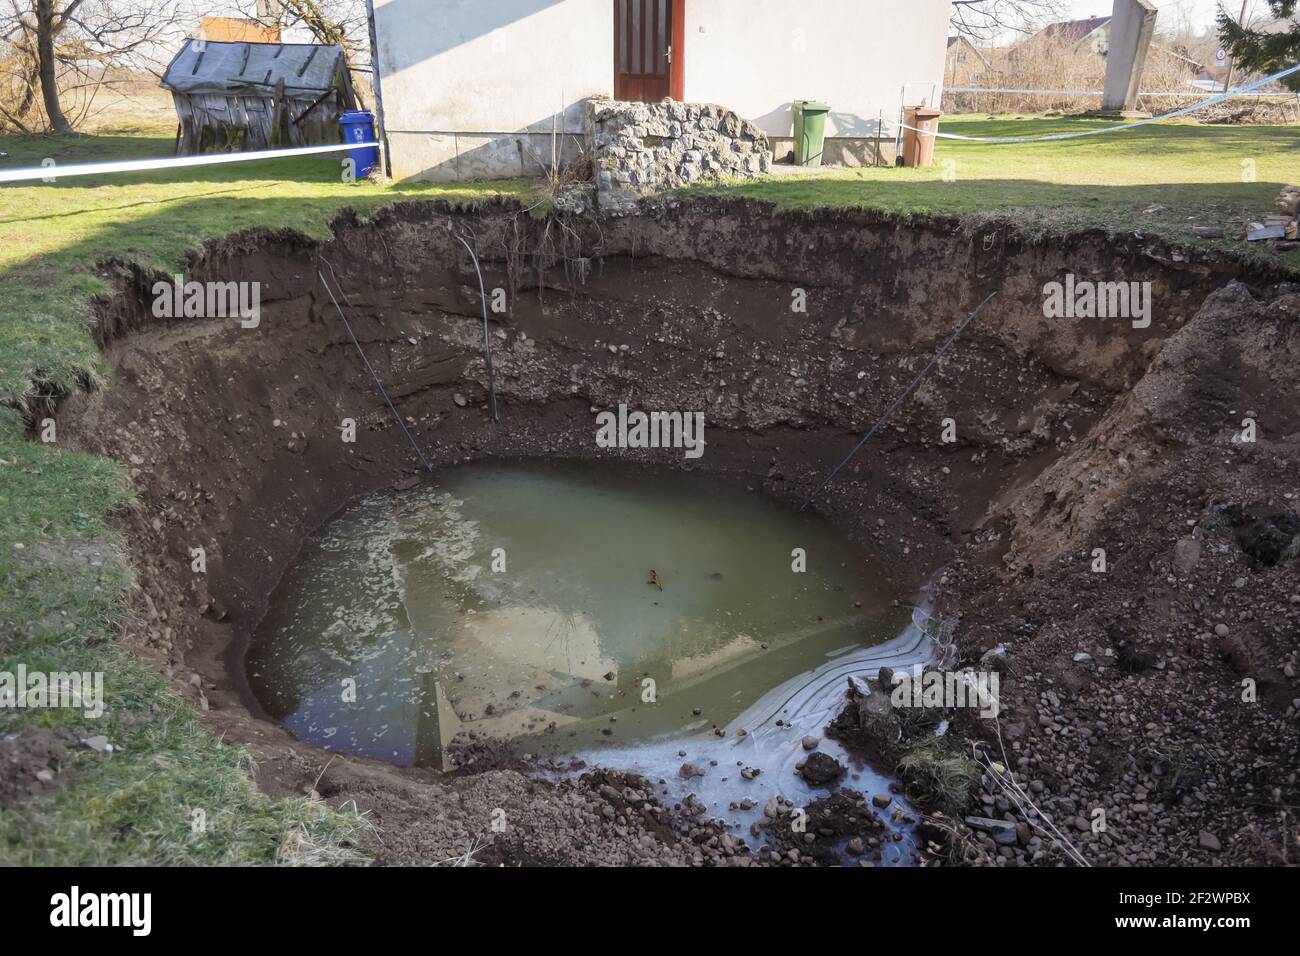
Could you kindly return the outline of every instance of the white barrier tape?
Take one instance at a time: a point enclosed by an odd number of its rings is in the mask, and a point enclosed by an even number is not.
[[[1221,93],[1192,105],[1146,119],[1089,130],[1034,136],[1010,137],[978,137],[921,129],[902,123],[897,124],[902,128],[928,136],[962,141],[1001,144],[1008,144],[1065,140],[1122,131],[1185,115],[1258,89],[1269,83],[1300,71],[1300,63],[1289,68],[1242,87]]]
[[[37,180],[57,180],[66,177],[168,169],[253,161],[265,159],[346,151],[379,146],[375,141],[312,147],[302,147],[224,154],[213,154],[197,156],[81,164],[62,166],[56,165],[9,170],[0,170],[0,182],[13,182]]]
[[[945,87],[944,93],[965,94],[992,93],[999,94],[1099,96],[1104,94],[1104,90],[1057,89],[1001,88],[964,87]],[[1154,98],[1189,97],[1205,94],[1207,90],[1194,89],[1183,91],[1165,91],[1139,92],[1138,98]],[[1280,92],[1264,92],[1260,91],[1248,92],[1242,91],[1236,94],[1241,97],[1274,98],[1293,98],[1298,95],[1290,91]]]
[[[1104,92],[1100,90],[1055,89],[988,88],[956,87],[945,87],[944,93],[1005,93],[1051,95],[1100,95]]]

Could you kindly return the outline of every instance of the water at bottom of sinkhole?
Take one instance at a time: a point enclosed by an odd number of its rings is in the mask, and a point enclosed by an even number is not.
[[[682,736],[724,726],[771,689],[852,649],[893,638],[909,621],[875,566],[830,520],[764,499],[733,482],[694,474],[579,462],[505,461],[453,467],[412,490],[376,493],[349,505],[309,540],[273,595],[269,611],[249,645],[245,662],[250,688],[263,707],[299,737],[326,749],[373,757],[402,765],[442,765],[450,742],[467,731],[510,742],[520,753],[555,754]]]

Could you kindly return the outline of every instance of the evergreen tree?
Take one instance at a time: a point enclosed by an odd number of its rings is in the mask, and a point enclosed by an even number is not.
[[[1268,30],[1251,28],[1233,18],[1221,7],[1216,17],[1221,41],[1231,54],[1235,68],[1245,73],[1269,74],[1300,64],[1300,20],[1297,16],[1300,0],[1266,0],[1273,19]],[[1300,91],[1300,72],[1292,74],[1281,81],[1286,88]]]

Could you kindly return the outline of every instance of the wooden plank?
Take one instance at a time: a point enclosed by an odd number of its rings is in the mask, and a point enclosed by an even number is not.
[[[299,67],[296,73],[297,76],[302,77],[316,55],[320,48],[319,46],[312,46],[307,58]]]
[[[655,75],[667,75],[667,13],[668,5],[667,0],[654,0],[654,53]]]
[[[653,64],[653,71],[655,75],[666,75],[666,44],[664,35],[666,26],[665,16],[664,12],[666,0],[652,0]]]
[[[671,27],[672,57],[669,96],[679,102],[685,99],[684,79],[685,75],[685,17],[684,10],[685,0],[671,0]]]
[[[295,119],[291,120],[291,125],[296,126],[314,109],[329,96],[336,92],[332,89],[326,91],[314,100],[303,110],[298,115]]]
[[[652,71],[653,51],[653,0],[640,0],[641,11],[639,45],[641,57],[640,68],[639,72],[643,75]]]
[[[616,99],[623,99],[622,80],[624,30],[624,18],[625,0],[614,0],[614,94]]]

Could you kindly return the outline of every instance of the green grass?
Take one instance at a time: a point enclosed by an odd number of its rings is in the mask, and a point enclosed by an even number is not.
[[[356,848],[368,825],[353,813],[339,812],[302,800],[269,801],[253,788],[246,752],[223,745],[206,731],[193,709],[144,666],[129,657],[114,640],[131,582],[119,535],[104,523],[104,516],[131,503],[115,462],[15,439],[0,443],[0,603],[0,670],[14,672],[20,662],[30,670],[103,672],[107,709],[102,717],[88,720],[80,709],[0,710],[0,732],[39,727],[109,737],[117,751],[107,756],[77,748],[60,774],[68,783],[49,797],[0,815],[0,863],[69,865],[311,862],[364,860]],[[7,430],[16,430],[16,412],[3,410]],[[207,825],[195,833],[194,811],[202,810]]]
[[[23,415],[33,397],[107,377],[88,330],[93,297],[111,289],[101,263],[113,257],[172,272],[204,241],[250,227],[290,228],[323,237],[333,216],[349,205],[364,214],[394,201],[425,198],[470,201],[499,194],[527,197],[533,188],[523,182],[447,185],[342,183],[337,159],[297,159],[0,187],[0,639],[0,669],[103,670],[110,711],[94,722],[68,710],[0,711],[0,732],[40,726],[108,736],[118,749],[109,757],[81,750],[71,758],[56,792],[0,815],[0,863],[240,863],[347,862],[363,858],[366,823],[350,810],[299,800],[271,800],[254,790],[245,753],[214,740],[191,707],[117,644],[131,583],[121,541],[108,518],[132,504],[123,471],[112,462],[27,440]],[[1296,128],[1163,126],[1075,142],[1009,147],[941,142],[932,170],[866,169],[722,184],[707,192],[772,201],[782,208],[869,207],[906,215],[953,213],[974,224],[1002,218],[1031,231],[1138,230],[1185,239],[1190,222],[1226,225],[1230,236],[1269,211],[1276,191],[1300,169],[1300,132]],[[6,166],[38,165],[47,156],[59,164],[169,155],[171,132],[137,126],[74,138],[0,138]],[[1088,127],[1096,120],[953,118],[943,129],[977,135],[1017,135]],[[965,784],[966,768],[913,753],[914,775],[949,799]],[[1242,159],[1253,160],[1257,180],[1242,182]],[[193,832],[194,810],[205,812],[207,829]],[[1218,247],[1241,252],[1240,240],[1224,240]]]
[[[1300,271],[1300,251],[1279,254],[1269,243],[1244,243],[1247,223],[1274,212],[1273,202],[1281,187],[1300,178],[1300,126],[1250,127],[1206,126],[1176,121],[1072,140],[1010,145],[937,140],[934,167],[837,169],[811,174],[787,174],[754,181],[725,183],[709,190],[768,201],[787,208],[856,207],[879,209],[906,216],[959,214],[971,225],[1007,220],[1032,236],[1095,229],[1113,233],[1140,232],[1200,248],[1215,248]],[[961,116],[942,119],[940,131],[972,136],[1029,136],[1105,128],[1114,121],[1091,118],[998,118]],[[1223,226],[1223,240],[1200,240],[1191,234],[1192,225]]]

